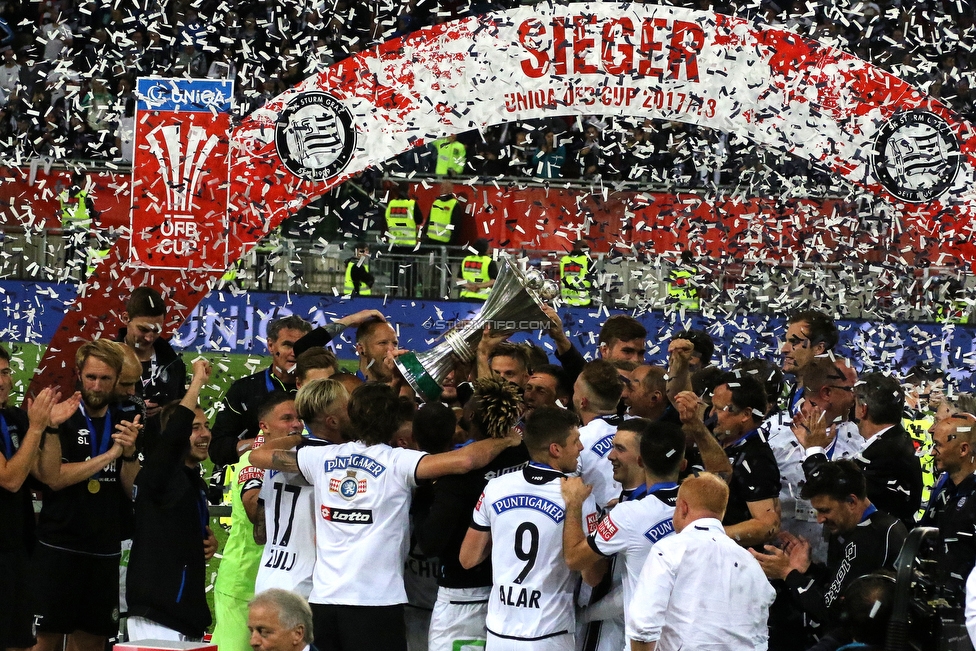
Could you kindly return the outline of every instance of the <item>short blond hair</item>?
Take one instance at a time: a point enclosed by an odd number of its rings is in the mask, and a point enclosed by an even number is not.
[[[134,349],[122,343],[117,342],[113,342],[119,349],[123,356],[123,366],[121,376],[126,375],[130,377],[134,376],[137,379],[141,377],[143,372],[143,367]]]
[[[79,372],[83,369],[89,358],[93,357],[104,363],[110,367],[115,371],[117,377],[121,375],[125,360],[124,352],[120,349],[120,345],[112,341],[101,339],[83,343],[76,353],[75,358],[77,368]]]
[[[349,394],[342,383],[332,378],[326,379],[317,379],[302,385],[295,398],[295,407],[299,418],[307,423],[314,422],[317,418],[328,414],[337,401],[344,399],[349,400]]]

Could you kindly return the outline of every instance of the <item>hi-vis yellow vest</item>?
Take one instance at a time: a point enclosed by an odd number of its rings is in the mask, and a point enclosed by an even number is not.
[[[82,230],[90,230],[92,227],[92,216],[88,208],[86,200],[88,194],[87,190],[82,190],[72,197],[69,193],[69,190],[64,190],[59,196],[61,211],[62,228],[70,228]]]
[[[434,141],[433,146],[437,153],[435,172],[436,176],[445,176],[451,173],[459,176],[464,170],[464,165],[466,161],[466,147],[461,143],[456,141],[451,142],[446,139]]]
[[[451,218],[454,208],[459,201],[455,198],[445,200],[439,199],[434,201],[431,207],[427,231],[428,238],[432,241],[446,243],[450,242],[452,233],[451,226]]]
[[[689,282],[694,275],[695,271],[682,268],[678,268],[673,270],[670,274],[670,281],[668,285],[668,295],[675,298],[680,305],[686,309],[695,310],[699,310],[698,290]]]
[[[970,306],[968,302],[964,300],[953,300],[946,306],[939,304],[936,310],[936,321],[942,323],[951,323],[968,324],[969,320],[969,312]]]
[[[414,218],[416,202],[415,200],[394,199],[389,202],[385,214],[388,237],[391,245],[398,246],[417,246],[417,226]]]
[[[488,271],[492,258],[489,256],[481,256],[471,255],[464,258],[462,262],[462,277],[465,282],[472,283],[488,282],[490,278]],[[486,300],[490,294],[491,288],[487,287],[476,290],[463,289],[460,293],[461,299],[466,299]]]
[[[357,263],[355,259],[350,259],[346,264],[344,283],[344,295],[352,295],[355,290],[355,284],[352,278],[352,269]],[[359,295],[362,296],[371,296],[371,290],[368,285],[360,282]],[[369,271],[368,267],[363,263],[363,269],[366,273]]]
[[[586,278],[589,261],[586,255],[579,255],[575,256],[565,255],[560,261],[561,298],[566,304],[576,306],[588,306],[591,302],[589,291],[591,284]]]

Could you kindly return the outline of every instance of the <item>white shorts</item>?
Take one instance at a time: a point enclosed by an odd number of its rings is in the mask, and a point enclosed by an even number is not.
[[[451,588],[439,587],[431,619],[429,633],[429,651],[476,651],[484,648],[487,633],[485,624],[491,588]]]
[[[486,651],[575,651],[575,635],[567,633],[539,640],[523,640],[500,637],[488,632]]]
[[[171,629],[156,622],[142,617],[127,617],[126,622],[127,633],[129,641],[157,640],[183,642],[197,642],[201,640],[195,638],[191,638],[175,630]]]

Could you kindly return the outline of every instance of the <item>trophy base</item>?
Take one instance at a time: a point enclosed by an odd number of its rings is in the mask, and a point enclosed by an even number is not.
[[[438,400],[442,392],[442,388],[437,382],[426,370],[412,351],[396,357],[395,364],[412,389],[426,402],[432,402]]]

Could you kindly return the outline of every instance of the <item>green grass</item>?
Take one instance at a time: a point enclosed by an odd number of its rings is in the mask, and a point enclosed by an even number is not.
[[[207,413],[212,425],[217,405],[233,381],[253,373],[267,365],[269,358],[252,355],[220,353],[205,353],[202,355],[210,361],[214,369],[211,380],[202,392],[200,402]],[[13,372],[14,389],[9,404],[20,404],[34,371],[38,366],[46,347],[38,345],[5,342],[1,344],[12,354],[11,365]],[[207,569],[208,603],[213,613],[213,596],[212,585],[215,579],[224,545],[229,534],[229,528],[221,525],[218,518],[211,518],[211,527],[219,543],[217,555],[210,562]],[[356,369],[355,362],[344,360],[340,364],[345,370]],[[205,478],[209,478],[213,466],[208,460],[204,465]],[[189,371],[190,362],[197,357],[188,355],[184,357]]]

